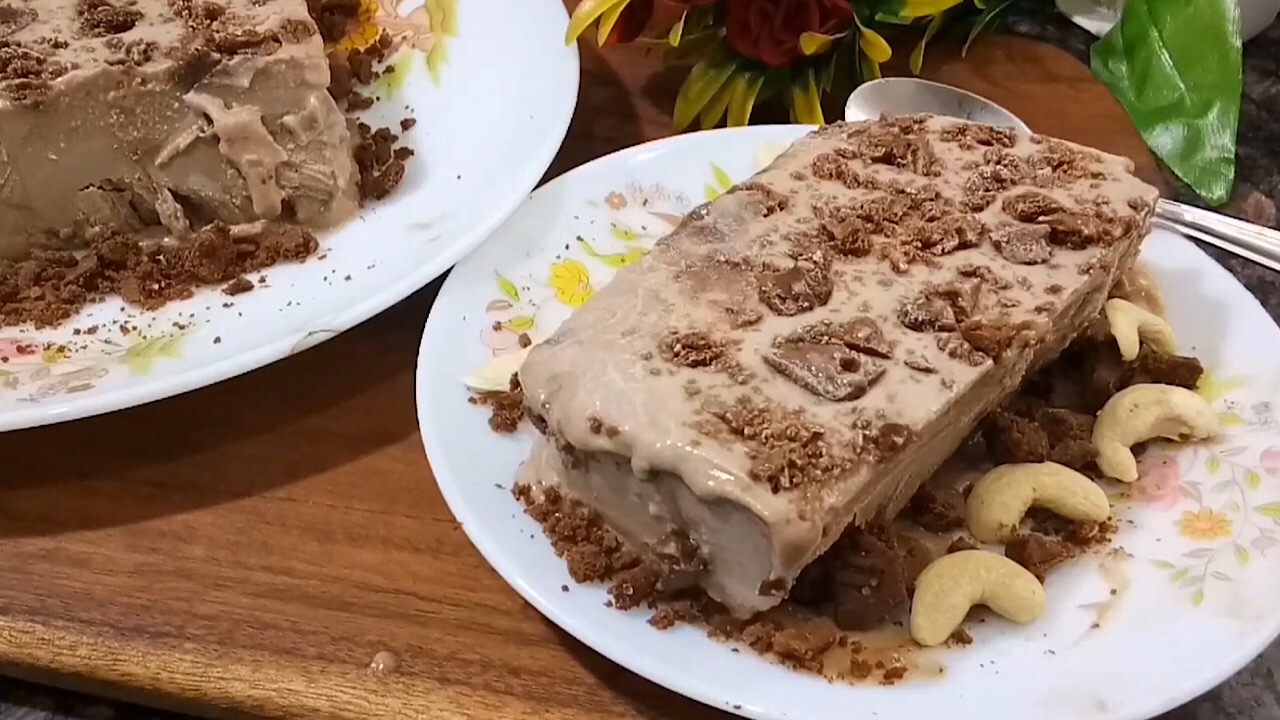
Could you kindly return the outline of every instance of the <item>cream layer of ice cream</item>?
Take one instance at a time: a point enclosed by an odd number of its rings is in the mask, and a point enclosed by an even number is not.
[[[0,257],[18,257],[41,245],[75,246],[102,227],[126,232],[159,225],[172,237],[183,238],[195,226],[216,220],[234,224],[282,218],[317,228],[347,219],[357,208],[357,175],[347,121],[328,93],[330,75],[322,40],[303,0],[11,0],[0,3]]]
[[[735,613],[746,616],[779,603],[803,568],[820,555],[848,526],[895,514],[984,417],[1012,393],[1030,370],[1053,358],[1096,316],[1117,276],[1133,263],[1158,195],[1133,175],[1130,161],[1063,142],[942,118],[908,117],[826,127],[798,141],[762,172],[691,215],[644,260],[623,270],[547,340],[533,348],[519,371],[529,415],[542,434],[518,481],[535,487],[551,484],[593,508],[630,546],[667,571],[671,582],[698,583]]]

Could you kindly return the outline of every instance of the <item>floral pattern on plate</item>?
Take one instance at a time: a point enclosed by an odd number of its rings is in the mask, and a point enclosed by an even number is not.
[[[107,338],[94,339],[87,343],[77,343],[74,348],[58,344],[37,344],[24,337],[0,337],[0,395],[13,395],[17,402],[36,403],[62,395],[93,390],[96,383],[114,372],[126,372],[136,375],[145,375],[162,359],[180,357],[186,331],[177,331],[149,336],[138,335],[119,341]]]
[[[1213,370],[1200,388],[1222,416],[1225,431],[1218,441],[1189,446],[1153,445],[1144,456],[1142,479],[1133,485],[1108,484],[1119,520],[1114,552],[1072,561],[1046,582],[1047,612],[1029,628],[996,622],[971,623],[972,645],[942,651],[946,672],[937,678],[885,688],[832,684],[788,670],[681,628],[657,633],[640,613],[621,613],[607,607],[608,594],[602,586],[572,585],[564,563],[539,536],[535,523],[517,512],[508,494],[514,476],[531,449],[529,432],[500,437],[489,429],[487,409],[465,406],[469,390],[459,381],[502,349],[474,341],[481,330],[520,315],[530,317],[533,339],[546,338],[573,309],[557,299],[550,266],[573,260],[586,272],[564,276],[598,294],[616,271],[575,242],[580,235],[599,256],[650,243],[676,221],[655,224],[646,213],[665,209],[636,202],[630,189],[654,186],[704,202],[708,186],[722,193],[711,165],[740,180],[806,131],[803,127],[755,126],[682,135],[624,150],[578,168],[542,186],[478,251],[455,267],[435,300],[420,344],[415,393],[423,441],[439,488],[463,529],[492,566],[529,602],[568,633],[633,672],[710,706],[760,720],[842,720],[852,702],[867,717],[912,717],[943,713],[966,720],[989,717],[994,708],[1004,715],[1059,720],[1132,720],[1156,716],[1219,683],[1280,634],[1280,553],[1269,548],[1267,514],[1280,498],[1280,439],[1266,402],[1280,396],[1280,374],[1258,359],[1280,354],[1280,335],[1273,321],[1234,278],[1186,239],[1158,229],[1145,241],[1142,257],[1166,292],[1165,305],[1180,344]],[[519,333],[500,333],[514,345]],[[1203,573],[1199,585],[1180,586]]]
[[[550,164],[570,122],[581,76],[576,48],[560,43],[569,16],[560,0],[360,0],[362,16],[348,28],[347,48],[369,43],[385,30],[401,44],[393,61],[398,69],[381,77],[372,93],[384,99],[394,90],[394,100],[375,104],[365,115],[371,127],[393,127],[408,119],[420,120],[401,140],[415,152],[402,183],[393,195],[364,209],[352,221],[322,233],[317,257],[304,263],[283,263],[253,275],[254,291],[229,298],[215,285],[152,311],[130,306],[113,297],[86,307],[80,315],[54,327],[17,326],[0,329],[5,345],[39,348],[41,354],[16,355],[0,365],[0,432],[79,419],[174,396],[263,366],[326,341],[387,308],[437,278],[483,241],[529,194]],[[133,347],[139,340],[166,337],[179,327],[186,328],[179,344]],[[438,84],[426,70],[443,68],[448,63]],[[145,347],[154,359],[133,358]],[[50,347],[66,357],[42,355]]]
[[[1220,583],[1230,583],[1257,565],[1254,560],[1280,548],[1280,441],[1275,433],[1280,425],[1271,401],[1249,402],[1249,382],[1241,377],[1220,377],[1208,371],[1197,390],[1218,407],[1223,433],[1217,440],[1188,447],[1157,445],[1139,459],[1140,478],[1120,496],[1134,504],[1152,506],[1168,513],[1169,519],[1160,539],[1171,548],[1168,553],[1148,560],[1195,606],[1203,605]]]
[[[428,0],[424,3],[409,2],[403,3],[396,0],[361,0],[360,10],[356,20],[345,36],[336,44],[338,48],[348,50],[369,48],[384,31],[391,36],[394,48],[411,50],[424,54],[426,66],[434,83],[439,83],[441,69],[448,63],[448,40],[457,36],[457,22],[458,0]],[[379,90],[385,92],[394,89],[393,83],[401,82],[410,68],[409,62],[416,54],[402,53],[393,64],[395,69],[379,81]]]
[[[675,228],[694,205],[689,196],[662,183],[633,182],[620,189],[609,192],[599,201],[587,201],[588,208],[605,211],[610,226],[604,238],[576,237],[564,254],[549,265],[546,279],[521,278],[520,283],[495,272],[498,296],[485,306],[492,323],[482,331],[482,342],[495,355],[518,350],[521,333],[540,341],[566,317],[568,312],[582,306],[597,289],[607,283],[616,271],[643,258],[658,240]],[[716,163],[710,163],[709,176],[703,187],[703,201],[710,202],[729,190],[735,183],[729,173]],[[766,166],[783,148],[773,143],[761,144],[756,153],[756,169]],[[546,308],[548,300],[564,307]]]
[[[1111,484],[1109,495],[1121,520],[1140,506],[1166,514],[1168,535],[1159,539],[1178,549],[1178,554],[1149,559],[1196,606],[1202,605],[1215,582],[1231,582],[1254,558],[1280,546],[1280,492],[1274,501],[1264,498],[1263,477],[1276,478],[1280,490],[1280,440],[1275,437],[1277,423],[1270,402],[1244,407],[1243,401],[1228,398],[1248,390],[1246,378],[1220,377],[1210,370],[1203,377],[1197,392],[1220,407],[1223,436],[1210,444],[1186,446],[1156,444],[1139,459],[1140,479],[1131,486]],[[495,271],[497,296],[485,309],[492,322],[482,332],[482,341],[494,356],[520,350],[522,333],[540,341],[612,279],[614,272],[646,256],[656,241],[676,227],[693,205],[688,196],[663,183],[632,182],[605,195],[601,201],[587,201],[588,208],[606,213],[609,229],[596,239],[578,237],[548,265],[545,277],[509,278]],[[702,193],[708,203],[728,191],[736,182],[721,165],[713,162]],[[766,143],[755,150],[754,168],[764,168],[785,148]]]
[[[496,296],[484,309],[491,322],[482,331],[482,342],[495,355],[519,350],[519,335],[528,334],[536,341],[544,338],[574,310],[581,306],[620,269],[646,256],[656,241],[672,230],[693,206],[688,196],[659,183],[647,184],[631,183],[620,189],[609,192],[599,200],[588,201],[588,206],[605,212],[609,225],[608,231],[596,238],[576,237],[560,255],[546,266],[545,275],[510,278],[495,271]]]

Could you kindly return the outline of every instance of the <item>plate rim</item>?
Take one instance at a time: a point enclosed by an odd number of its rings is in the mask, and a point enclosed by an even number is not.
[[[470,528],[483,523],[460,492],[461,482],[441,482],[433,465],[431,474],[449,509],[471,543],[495,572],[542,616],[598,654],[653,683],[709,707],[754,720],[780,720],[780,716],[746,704],[735,704],[723,697],[709,693],[709,686],[692,682],[667,664],[647,662],[647,656],[622,640],[604,636],[527,583],[495,541],[479,543]],[[1099,713],[1111,720],[1145,720],[1181,706],[1217,687],[1241,671],[1280,636],[1280,610],[1273,615],[1266,632],[1252,634],[1253,641],[1235,643],[1235,651],[1224,654],[1220,672],[1205,674],[1198,683],[1179,683],[1179,689],[1128,706],[1124,713]],[[421,442],[430,465],[432,455],[440,457],[447,444],[424,419],[432,414],[422,409],[431,404],[423,379],[434,364],[428,348],[433,328],[444,322],[439,299],[452,287],[463,282],[460,275],[452,272],[441,288],[425,322],[415,365],[415,406]],[[709,134],[764,134],[784,128],[794,129],[797,138],[813,126],[773,124],[699,131],[660,138],[622,149],[580,165],[542,185],[525,201],[529,203],[554,192],[559,182],[603,164],[652,151],[661,146],[695,143]],[[1280,325],[1238,279],[1200,247],[1180,234],[1154,230],[1143,242],[1162,234],[1186,243],[1210,272],[1219,273],[1242,293],[1243,306],[1268,321],[1273,333],[1280,334]],[[498,232],[493,233],[471,257],[481,258],[483,245],[493,242]],[[854,684],[848,688],[855,693],[864,686]],[[523,204],[508,221],[523,211]]]
[[[324,327],[305,334],[316,340],[298,351],[300,339],[290,332],[271,342],[206,365],[196,366],[173,375],[144,382],[137,386],[123,386],[92,395],[0,411],[0,433],[29,429],[107,414],[178,396],[223,382],[309,350],[338,336],[394,306],[447,273],[454,265],[477,249],[525,203],[553,162],[563,144],[580,100],[581,78],[581,57],[577,42],[566,45],[572,72],[565,72],[566,92],[571,100],[553,114],[555,132],[544,135],[542,144],[530,148],[528,156],[537,160],[524,165],[524,171],[510,173],[529,189],[491,206],[501,208],[490,215],[487,221],[475,225],[466,241],[450,243],[431,262],[422,265],[379,293],[324,318]],[[544,5],[567,23],[570,16],[563,4],[555,0],[544,0]],[[347,226],[361,221],[358,214],[345,222]],[[524,0],[523,7],[537,7],[529,0]]]

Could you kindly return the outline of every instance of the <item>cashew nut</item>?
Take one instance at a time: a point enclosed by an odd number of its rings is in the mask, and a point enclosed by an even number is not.
[[[960,626],[973,605],[984,605],[1005,618],[1021,624],[1031,623],[1043,614],[1046,602],[1045,590],[1038,579],[1029,571],[1003,555],[983,550],[965,550],[942,556],[929,564],[917,578],[911,607],[910,632],[916,642],[925,646],[935,646],[945,642]]]
[[[1175,386],[1154,384],[1137,384],[1124,389],[1112,397],[1098,413],[1091,440],[1097,452],[1097,465],[1106,476],[1125,482],[1134,482],[1138,479],[1137,462],[1130,448],[1137,443],[1156,438],[1163,438],[1182,442],[1208,439],[1217,435],[1220,427],[1219,418],[1208,402],[1194,391]]]
[[[510,379],[520,368],[533,346],[528,346],[516,352],[497,355],[471,373],[463,380],[467,387],[476,392],[482,393],[489,392],[504,392],[510,390]]]
[[[1011,539],[1028,509],[1033,506],[1047,509],[1070,520],[1100,523],[1110,516],[1111,509],[1105,491],[1086,476],[1068,467],[1052,462],[1001,465],[988,472],[974,484],[967,501],[967,519],[969,531],[979,542],[989,544],[1006,542]]]
[[[1138,356],[1141,344],[1145,343],[1169,354],[1176,354],[1176,340],[1173,330],[1165,319],[1127,300],[1114,298],[1107,301],[1104,306],[1104,311],[1110,330],[1116,341],[1122,357],[1126,361],[1132,361]]]

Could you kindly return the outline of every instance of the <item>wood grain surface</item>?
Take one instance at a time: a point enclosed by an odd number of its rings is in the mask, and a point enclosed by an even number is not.
[[[508,718],[560,720],[727,717],[654,686],[601,658],[545,621],[490,570],[456,525],[436,489],[415,428],[412,375],[420,332],[436,286],[333,341],[263,370],[189,395],[96,419],[4,435],[0,443],[0,668],[7,674],[205,715],[252,714],[306,718]],[[949,47],[932,48],[927,75],[988,95],[1024,116],[1035,129],[1136,158],[1143,176],[1158,181],[1158,172],[1120,108],[1075,60],[1049,46],[1011,38],[991,38],[960,62]],[[671,133],[667,115],[680,78],[640,51],[624,48],[602,55],[584,46],[582,99],[568,139],[549,177],[614,150]],[[400,669],[380,676],[369,671],[370,661],[383,650],[400,657]]]

